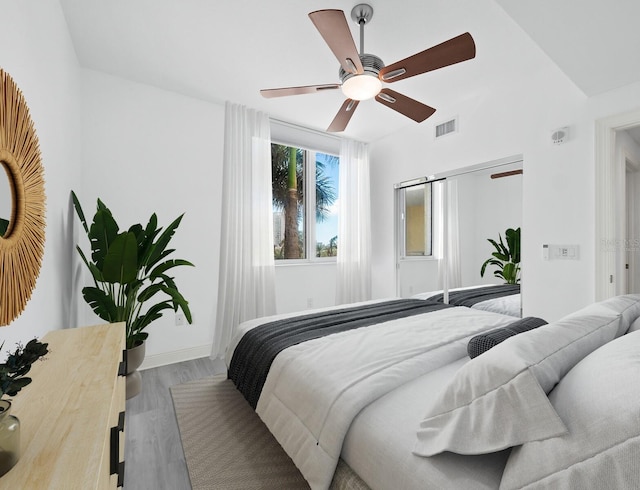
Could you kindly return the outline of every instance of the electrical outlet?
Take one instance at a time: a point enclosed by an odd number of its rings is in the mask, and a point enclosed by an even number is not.
[[[180,326],[185,325],[186,321],[184,313],[182,311],[178,311],[175,315],[175,324],[176,326]]]

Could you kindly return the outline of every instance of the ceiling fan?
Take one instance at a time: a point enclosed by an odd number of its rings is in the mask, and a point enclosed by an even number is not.
[[[374,98],[378,102],[418,122],[422,122],[434,113],[435,109],[387,88],[383,88],[382,82],[390,83],[475,58],[475,42],[468,32],[387,66],[383,62],[379,57],[364,52],[364,27],[373,17],[373,8],[366,4],[358,4],[351,10],[351,18],[358,23],[360,30],[360,53],[358,53],[343,10],[321,10],[312,12],[308,15],[340,63],[339,76],[341,83],[268,89],[260,90],[261,94],[267,98],[314,93],[330,90],[341,89],[347,98],[327,130],[331,132],[339,132],[345,129],[360,101]]]

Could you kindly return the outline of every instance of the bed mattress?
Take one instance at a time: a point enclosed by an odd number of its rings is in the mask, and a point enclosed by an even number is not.
[[[462,307],[451,307],[440,310],[322,337],[289,347],[276,356],[272,364],[257,405],[256,411],[313,488],[328,488],[340,454],[343,439],[354,417],[365,407],[385,394],[410,381],[465,357],[468,339],[477,333],[506,325],[513,321],[513,317]],[[241,326],[239,335],[261,322]],[[231,349],[239,344],[233,341]]]

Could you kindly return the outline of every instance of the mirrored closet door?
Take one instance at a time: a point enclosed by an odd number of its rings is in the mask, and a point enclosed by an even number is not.
[[[396,248],[397,294],[402,297],[428,298],[467,306],[475,301],[480,309],[488,309],[520,317],[521,306],[519,286],[522,280],[520,265],[520,238],[522,215],[522,157],[512,157],[502,160],[460,169],[449,173],[395,184],[396,202]]]

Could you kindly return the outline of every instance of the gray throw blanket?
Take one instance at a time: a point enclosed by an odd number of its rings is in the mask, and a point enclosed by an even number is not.
[[[467,289],[456,291],[449,291],[449,304],[456,306],[462,306],[471,307],[477,303],[488,300],[520,293],[520,284],[502,284],[500,285],[490,286]],[[442,293],[427,298],[430,301],[443,302],[444,294]]]

